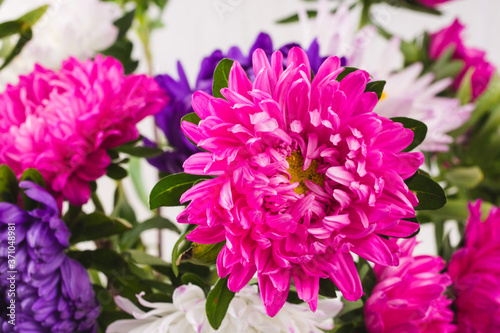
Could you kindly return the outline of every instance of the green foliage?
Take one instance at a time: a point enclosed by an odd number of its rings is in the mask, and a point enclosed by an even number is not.
[[[82,214],[75,219],[69,226],[72,235],[70,239],[70,244],[75,244],[79,242],[85,241],[102,239],[110,236],[119,234],[131,229],[132,227],[127,221],[117,218],[111,218],[99,212],[95,212],[90,214]]]
[[[443,189],[440,185],[430,178],[426,176],[421,172],[417,171],[413,176],[405,180],[405,182],[411,191],[415,193],[417,196],[419,203],[417,207],[414,208],[417,210],[434,210],[438,209],[442,207],[446,204],[446,196]]]
[[[131,248],[140,240],[140,236],[144,231],[152,229],[167,229],[179,233],[179,230],[175,224],[169,220],[160,216],[156,216],[141,223],[136,224],[132,229],[126,232],[121,236],[120,243],[120,247],[123,249],[127,249]]]
[[[230,291],[227,286],[228,277],[217,280],[218,281],[210,292],[207,297],[206,306],[206,312],[208,320],[213,329],[217,330],[220,326],[225,316],[230,303],[234,296],[235,292]]]
[[[368,82],[365,89],[365,92],[375,92],[379,100],[381,99],[384,87],[385,87],[386,81],[370,81],[372,82]]]
[[[214,72],[213,80],[213,84],[212,88],[213,96],[217,98],[224,98],[220,91],[222,89],[228,87],[228,80],[230,71],[235,60],[224,58],[218,64]]]
[[[150,208],[153,209],[163,206],[180,206],[180,198],[182,194],[194,185],[197,181],[202,180],[209,179],[209,177],[182,173],[177,173],[164,177],[155,185],[150,194]]]
[[[403,117],[395,117],[390,120],[401,123],[404,127],[413,131],[414,135],[412,143],[405,149],[402,151],[407,152],[412,150],[422,143],[426,136],[427,132],[427,126],[423,123],[417,120],[409,118]]]
[[[0,166],[0,202],[8,202],[13,204],[17,203],[18,195],[19,191],[17,178],[15,174],[5,163]]]

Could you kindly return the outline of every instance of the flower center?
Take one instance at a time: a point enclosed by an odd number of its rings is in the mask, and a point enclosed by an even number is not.
[[[380,101],[381,101],[387,97],[387,94],[384,92],[383,91],[379,100]]]
[[[304,160],[300,152],[294,151],[286,159],[289,164],[289,168],[288,171],[291,177],[290,182],[291,183],[299,182],[300,185],[293,190],[297,193],[301,194],[305,193],[308,189],[305,183],[305,180],[308,180],[317,184],[323,187],[325,178],[324,174],[317,172],[318,163],[317,160],[313,160],[309,168],[304,171],[303,169],[304,165]]]

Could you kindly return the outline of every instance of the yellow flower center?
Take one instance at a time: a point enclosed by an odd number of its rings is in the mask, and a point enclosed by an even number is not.
[[[290,182],[291,183],[299,182],[300,185],[293,190],[297,193],[301,194],[305,193],[308,189],[305,183],[305,179],[311,181],[323,187],[325,178],[324,174],[317,172],[318,162],[314,159],[309,167],[309,168],[304,171],[303,169],[304,165],[304,160],[300,152],[294,151],[286,159],[289,164],[289,167],[288,171],[291,177]]]
[[[384,92],[383,91],[379,100],[380,101],[381,101],[387,97],[387,94]]]

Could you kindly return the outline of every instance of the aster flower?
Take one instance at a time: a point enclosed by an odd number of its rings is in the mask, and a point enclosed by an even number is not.
[[[454,0],[417,0],[419,3],[424,5],[428,7],[435,8],[444,3],[449,2]]]
[[[452,324],[454,315],[449,306],[453,302],[444,295],[447,287],[451,285],[451,280],[448,274],[440,273],[446,265],[445,261],[439,257],[426,255],[414,256],[412,254],[417,242],[414,237],[400,242],[401,252],[400,263],[398,267],[386,267],[376,264],[374,269],[378,282],[364,307],[366,328],[371,333],[417,332],[421,333],[448,332],[456,332],[456,326]]]
[[[484,222],[481,221],[481,202],[479,201],[474,204],[469,204],[470,215],[465,232],[465,246],[456,252],[450,261],[448,270],[453,282],[453,288],[456,298],[454,304],[457,309],[458,332],[495,332],[500,331],[500,276],[499,272],[500,262],[500,210],[496,207],[492,208],[488,216]]]
[[[107,333],[175,333],[179,332],[188,333],[210,333],[214,332],[227,333],[289,332],[320,333],[333,327],[333,317],[342,309],[342,303],[337,300],[320,300],[318,305],[319,309],[314,314],[307,311],[305,304],[300,305],[285,303],[283,310],[274,318],[267,316],[265,309],[258,294],[256,286],[246,286],[234,297],[229,306],[227,313],[219,329],[215,331],[209,324],[205,314],[205,306],[206,300],[203,291],[197,286],[189,284],[178,287],[173,293],[173,303],[151,303],[144,300],[142,294],[138,296],[139,302],[145,307],[153,310],[145,312],[136,307],[133,303],[123,297],[117,296],[115,300],[119,307],[133,315],[135,319],[117,321],[108,326]]]
[[[177,62],[178,80],[166,74],[156,76],[156,81],[166,91],[170,98],[170,102],[164,107],[162,111],[155,115],[155,122],[165,135],[169,144],[174,149],[152,158],[147,161],[162,172],[173,173],[183,172],[182,165],[189,156],[200,151],[182,133],[179,125],[183,116],[194,111],[191,105],[192,94],[197,90],[212,94],[213,74],[217,65],[222,59],[227,58],[238,61],[247,74],[254,79],[251,55],[258,48],[263,49],[269,60],[273,51],[273,43],[271,37],[265,33],[260,33],[251,48],[248,56],[244,55],[240,48],[233,46],[225,54],[220,50],[216,50],[209,56],[204,58],[201,63],[201,68],[196,81],[195,89],[192,90],[181,63]],[[307,51],[313,71],[316,73],[322,63],[326,58],[320,56],[318,43],[314,40]],[[288,54],[290,49],[299,44],[287,44],[280,48],[281,53]],[[145,138],[145,145],[156,148],[156,143]]]
[[[16,19],[30,11],[47,4],[49,8],[42,18],[34,26],[34,38],[24,47],[22,51],[2,72],[0,79],[0,88],[2,92],[7,83],[17,84],[19,75],[28,74],[34,70],[35,64],[39,64],[50,69],[59,69],[63,60],[71,56],[83,60],[88,58],[112,45],[118,35],[118,29],[113,23],[122,13],[120,8],[115,2],[103,2],[99,0],[61,1],[28,0],[4,0],[1,6],[0,15],[0,22]]]
[[[453,59],[463,60],[465,64],[464,68],[454,81],[453,88],[457,90],[467,71],[472,68],[474,69],[471,79],[472,95],[474,100],[485,91],[495,71],[495,67],[485,59],[486,53],[481,50],[473,48],[468,48],[464,43],[462,37],[462,33],[465,28],[457,18],[450,26],[430,35],[431,41],[429,53],[431,59],[437,59],[447,50],[451,47],[454,47]]]
[[[50,190],[59,198],[64,197],[73,205],[83,205],[90,197],[90,182],[104,175],[111,161],[106,151],[139,137],[136,124],[145,117],[159,111],[165,105],[166,97],[154,80],[143,75],[124,76],[122,65],[115,59],[98,56],[93,60],[88,60],[84,62],[71,58],[62,64],[62,69],[56,72],[39,66],[28,76],[21,76],[19,84],[15,86],[9,86],[0,96],[0,163],[6,163],[19,176],[26,168],[37,168],[47,181]]]
[[[94,293],[86,270],[76,261],[66,256],[65,251],[69,246],[69,232],[65,224],[60,218],[56,202],[47,191],[35,184],[24,180],[20,185],[28,197],[39,203],[40,207],[30,211],[25,211],[15,205],[4,202],[0,203],[0,233],[2,242],[0,244],[0,269],[2,273],[0,284],[2,312],[0,319],[1,332],[75,333],[73,332],[91,333],[97,330],[96,320],[99,315],[99,306],[94,297]],[[12,276],[11,270],[15,270],[15,326],[8,323],[7,306],[11,304],[10,282],[7,278]],[[8,230],[13,223],[15,227],[15,268],[10,265],[8,254]]]
[[[312,81],[308,57],[301,48],[293,48],[288,55],[286,71],[282,66],[283,60],[281,52],[274,52],[270,64],[263,50],[256,50],[253,55],[255,82],[251,82],[239,64],[235,62],[229,75],[229,86],[220,91],[227,100],[215,98],[203,92],[193,94],[193,107],[201,119],[199,125],[183,122],[183,132],[207,152],[193,154],[184,164],[185,173],[219,176],[195,185],[181,197],[181,202],[192,201],[178,217],[179,222],[199,225],[187,237],[196,243],[215,243],[227,241],[218,256],[217,265],[219,277],[229,276],[228,286],[231,291],[240,291],[257,272],[261,295],[269,315],[274,316],[285,302],[292,278],[299,296],[315,311],[320,278],[330,278],[348,300],[357,300],[364,293],[350,252],[382,265],[397,265],[399,247],[382,236],[407,237],[419,229],[417,224],[403,220],[415,215],[416,197],[402,181],[412,175],[423,162],[422,153],[399,153],[412,142],[413,132],[372,112],[378,96],[365,90],[370,75],[363,71],[354,71],[339,82],[335,79],[343,70],[337,57],[331,57],[325,61]]]

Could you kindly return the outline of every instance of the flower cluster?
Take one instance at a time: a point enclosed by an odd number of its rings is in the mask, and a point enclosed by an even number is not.
[[[457,309],[458,332],[493,332],[500,331],[500,244],[500,209],[493,207],[488,216],[482,223],[481,219],[480,200],[474,204],[469,204],[470,214],[465,233],[465,246],[457,251],[450,261],[448,270],[453,282],[453,289],[456,296],[455,305]]]
[[[182,127],[187,136],[208,152],[193,154],[184,164],[185,173],[220,176],[195,185],[181,197],[181,202],[192,201],[178,217],[179,222],[199,225],[187,238],[200,244],[227,241],[218,257],[217,265],[219,276],[229,276],[228,286],[231,291],[240,291],[257,271],[260,291],[269,315],[274,316],[286,301],[292,277],[299,296],[315,310],[318,297],[319,278],[330,278],[348,300],[357,300],[363,293],[350,251],[381,265],[398,265],[399,246],[381,236],[408,237],[418,229],[418,225],[403,219],[415,216],[416,197],[402,181],[412,175],[423,162],[421,153],[399,153],[412,142],[413,132],[372,112],[378,100],[374,92],[364,92],[370,75],[363,71],[355,71],[339,81],[335,80],[343,70],[337,57],[331,57],[325,61],[312,81],[308,57],[301,48],[292,48],[288,56],[286,71],[282,68],[283,58],[280,52],[274,53],[270,64],[264,51],[256,50],[253,55],[254,83],[250,81],[240,65],[235,62],[229,75],[229,87],[220,91],[227,100],[215,98],[203,92],[196,92],[193,97],[193,107],[201,119],[199,126],[184,121]]]
[[[398,267],[387,267],[375,265],[374,269],[378,282],[365,306],[365,321],[367,329],[371,333],[417,332],[422,333],[445,332],[456,332],[456,326],[452,324],[454,315],[449,306],[452,301],[443,294],[452,281],[447,273],[440,273],[447,264],[442,258],[434,256],[413,256],[412,254],[417,243],[414,237],[400,242],[401,252],[400,263]]]
[[[154,80],[144,75],[136,75],[124,76],[122,65],[116,59],[97,56],[94,60],[80,61],[72,57],[64,62],[60,71],[52,71],[39,66],[28,76],[21,76],[19,84],[15,86],[9,86],[0,96],[0,163],[6,163],[19,176],[26,168],[35,168],[39,170],[47,182],[50,189],[59,199],[64,198],[74,205],[86,204],[91,194],[90,183],[106,173],[106,167],[112,162],[106,150],[113,148],[140,137],[135,125],[145,117],[157,113],[165,104],[168,98]]]
[[[26,195],[39,204],[38,208],[26,211],[13,204],[4,202],[0,203],[0,268],[1,273],[0,288],[2,311],[0,319],[1,332],[76,333],[94,333],[97,328],[96,320],[100,312],[88,275],[83,266],[66,255],[65,251],[69,246],[69,232],[65,224],[60,218],[56,202],[47,191],[32,182],[24,181],[19,184]],[[8,232],[15,237],[14,245],[15,268],[8,255]],[[5,312],[11,313],[7,307],[11,305],[13,296],[15,300],[14,325],[7,321],[12,319]],[[11,282],[15,285],[15,292],[12,292]],[[6,279],[13,276],[11,271],[15,271],[13,280]]]
[[[19,79],[19,75],[25,75],[33,71],[36,64],[52,69],[59,69],[63,60],[71,56],[83,60],[88,58],[112,45],[118,35],[118,28],[112,23],[121,16],[120,6],[112,2],[103,2],[99,0],[61,1],[54,2],[38,0],[3,0],[0,15],[0,22],[7,20],[13,20],[40,6],[45,5],[49,6],[46,13],[34,27],[34,38],[24,47],[22,51],[7,68],[3,69],[0,78],[0,91],[4,89],[7,83],[16,84]]]
[[[469,69],[473,69],[473,73],[471,78],[472,94],[472,98],[475,99],[483,93],[487,87],[495,71],[495,67],[485,59],[486,52],[475,48],[470,48],[465,45],[462,38],[462,33],[465,28],[457,18],[450,26],[435,33],[431,34],[430,54],[431,59],[437,59],[450,48],[453,48],[453,59],[458,59],[464,61],[464,68],[455,80],[453,84],[454,89],[458,89],[465,75]]]
[[[179,287],[174,291],[172,303],[151,303],[144,300],[141,295],[137,295],[140,302],[144,307],[154,309],[148,312],[142,311],[127,299],[119,296],[115,298],[116,303],[124,310],[135,317],[135,319],[116,321],[108,327],[106,333],[175,333],[179,332],[188,333],[210,333],[214,332],[227,333],[259,333],[274,332],[278,333],[293,332],[300,332],[319,333],[333,328],[333,317],[342,309],[342,303],[337,300],[319,300],[317,313],[310,313],[304,304],[300,305],[285,303],[283,310],[273,318],[266,315],[265,309],[259,296],[256,286],[247,286],[237,293],[229,306],[226,317],[217,331],[210,327],[205,314],[205,306],[206,300],[202,289],[197,286],[189,284]]]

